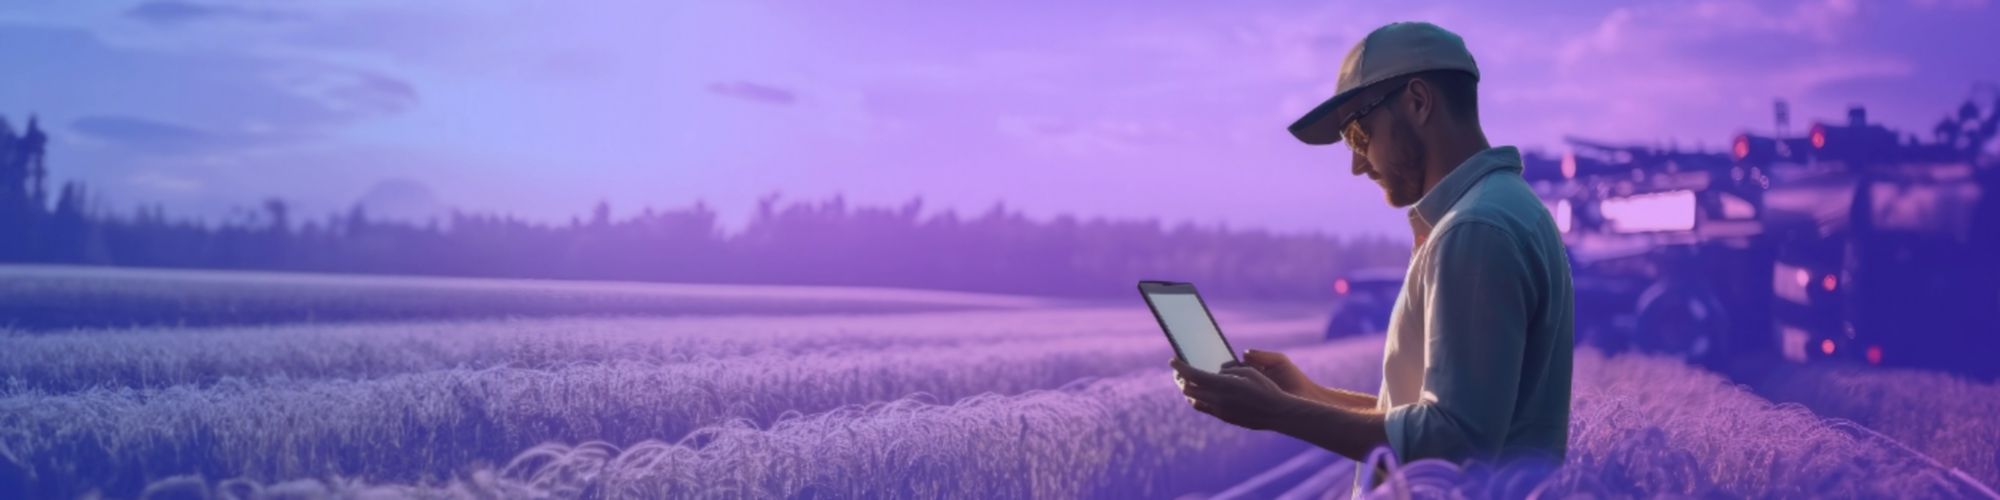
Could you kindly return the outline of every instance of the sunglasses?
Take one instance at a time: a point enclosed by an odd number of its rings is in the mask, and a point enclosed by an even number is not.
[[[1341,132],[1344,140],[1351,150],[1357,153],[1365,153],[1369,144],[1369,136],[1359,127],[1359,120],[1387,101],[1405,88],[1404,86],[1397,86],[1379,98],[1348,116],[1341,127]]]

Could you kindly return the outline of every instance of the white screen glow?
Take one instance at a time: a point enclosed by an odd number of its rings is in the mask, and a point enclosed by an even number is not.
[[[1665,231],[1686,231],[1694,228],[1696,217],[1696,200],[1693,191],[1680,190],[1603,200],[1599,206],[1601,214],[1614,231],[1623,233]]]
[[[1189,365],[1210,372],[1219,372],[1225,362],[1232,361],[1234,357],[1225,343],[1217,326],[1208,312],[1193,294],[1165,293],[1148,294],[1152,303],[1163,320],[1168,333]]]

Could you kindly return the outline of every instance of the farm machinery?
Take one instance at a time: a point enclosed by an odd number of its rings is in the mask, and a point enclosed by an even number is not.
[[[1718,370],[1745,361],[1829,362],[1943,369],[1987,378],[2000,367],[2000,216],[2000,163],[1986,148],[2000,122],[2000,91],[1984,114],[1972,100],[1941,122],[1927,141],[1869,122],[1864,108],[1851,107],[1845,122],[1812,124],[1804,136],[1739,134],[1722,153],[1612,144],[1571,137],[1562,156],[1526,154],[1524,175],[1556,220],[1569,250],[1576,298],[1576,341],[1611,352],[1633,351],[1672,356]],[[1336,281],[1336,292],[1355,297],[1329,320],[1328,338],[1351,334],[1357,328],[1386,326],[1387,304],[1381,289],[1400,287],[1401,274],[1378,272]],[[1787,113],[1781,101],[1776,109],[1782,132]]]
[[[2000,98],[1983,115],[1971,100],[1940,124],[1927,142],[1868,121],[1865,108],[1852,107],[1844,123],[1814,123],[1803,137],[1737,135],[1726,153],[1684,152],[1570,139],[1571,151],[1560,158],[1535,157],[1526,173],[1565,233],[1577,296],[1577,338],[1612,352],[1628,349],[1675,356],[1714,368],[1736,360],[1779,359],[1799,363],[1835,360],[1867,365],[1937,368],[1986,377],[1995,375],[1994,346],[2000,346],[2000,163],[1984,150],[2000,122]]]

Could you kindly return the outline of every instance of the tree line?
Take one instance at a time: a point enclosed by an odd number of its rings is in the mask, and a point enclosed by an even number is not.
[[[716,213],[702,202],[670,211],[650,208],[620,219],[601,201],[587,217],[556,224],[532,222],[508,215],[457,211],[420,223],[371,217],[362,205],[317,219],[299,221],[286,201],[273,199],[219,222],[170,217],[157,204],[118,214],[97,206],[81,183],[65,183],[50,204],[41,193],[41,153],[8,131],[0,151],[0,262],[39,262],[121,266],[461,276],[765,284],[885,286],[1061,296],[1130,295],[1136,279],[1195,281],[1207,292],[1257,298],[1321,298],[1331,296],[1334,279],[1360,268],[1403,265],[1409,256],[1409,244],[1378,237],[1346,239],[1316,234],[1276,234],[1263,230],[1070,216],[1036,220],[998,204],[983,213],[962,215],[950,210],[924,216],[921,197],[896,206],[851,206],[842,198],[782,202],[776,193],[761,199],[746,227],[732,234],[721,230]]]

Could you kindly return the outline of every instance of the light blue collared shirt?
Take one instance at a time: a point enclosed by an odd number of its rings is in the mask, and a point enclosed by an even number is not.
[[[1408,212],[1416,243],[1404,285],[1394,307],[1384,348],[1383,375],[1377,408],[1386,412],[1386,432],[1391,450],[1402,463],[1428,458],[1443,458],[1462,464],[1471,459],[1489,461],[1535,453],[1560,461],[1567,449],[1572,362],[1574,296],[1566,251],[1552,216],[1521,177],[1522,161],[1516,147],[1504,146],[1481,150],[1448,174]],[[1357,465],[1357,487],[1364,470]]]

